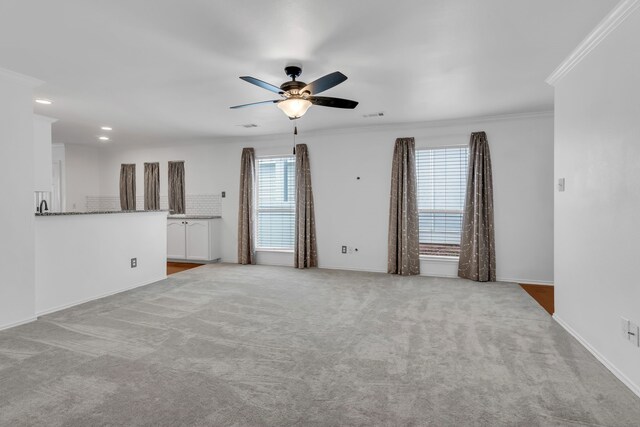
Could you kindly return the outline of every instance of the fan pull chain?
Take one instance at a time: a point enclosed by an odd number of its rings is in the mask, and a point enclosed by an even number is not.
[[[296,142],[296,135],[298,134],[297,125],[294,126],[293,141],[293,155],[297,154],[296,153],[296,148],[295,150]]]

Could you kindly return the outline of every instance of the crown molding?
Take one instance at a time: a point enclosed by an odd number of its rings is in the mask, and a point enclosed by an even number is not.
[[[614,8],[589,34],[573,51],[547,78],[545,82],[553,86],[572,70],[578,64],[596,47],[631,14],[640,6],[640,0],[621,0]]]
[[[37,87],[45,83],[41,80],[22,74],[6,69],[0,68],[0,76],[6,77],[11,79],[20,81],[27,84],[33,88]]]

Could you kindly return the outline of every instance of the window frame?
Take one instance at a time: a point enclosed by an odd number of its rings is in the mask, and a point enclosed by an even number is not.
[[[416,189],[419,195],[418,182],[418,161],[417,157],[418,151],[433,150],[443,149],[462,148],[467,149],[467,169],[465,173],[468,179],[469,157],[469,144],[450,144],[448,145],[433,145],[435,146],[426,145],[415,148],[416,154]],[[458,262],[459,258],[459,255],[440,255],[420,253],[419,257],[424,260],[430,260],[448,262]],[[418,205],[418,216],[421,213],[441,213],[445,214],[450,213],[459,213],[464,216],[464,205],[461,210],[439,209],[421,209]],[[464,192],[466,193],[466,186],[465,184]],[[418,235],[420,235],[420,230],[418,230]]]
[[[296,156],[289,154],[273,154],[271,155],[256,156],[255,159],[256,168],[255,179],[256,186],[254,199],[255,203],[254,216],[254,222],[255,250],[257,252],[293,253],[295,249],[295,222],[296,208],[295,201],[296,193],[295,170]],[[279,159],[284,159],[286,158],[293,159],[294,168],[293,171],[294,176],[293,181],[293,208],[292,208],[294,219],[294,243],[291,248],[265,247],[259,246],[259,214],[261,210],[259,204],[260,174],[260,160]],[[279,211],[284,212],[290,212],[290,209],[279,208],[269,208],[268,212],[275,212]],[[287,174],[283,173],[283,177]]]

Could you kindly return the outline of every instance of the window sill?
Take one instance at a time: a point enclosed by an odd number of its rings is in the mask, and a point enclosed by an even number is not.
[[[291,249],[280,249],[260,248],[256,248],[255,251],[258,252],[263,252],[282,253],[288,253],[293,254],[295,250]]]
[[[456,256],[449,256],[427,255],[420,255],[420,260],[427,261],[435,261],[453,263],[458,263],[460,257]]]

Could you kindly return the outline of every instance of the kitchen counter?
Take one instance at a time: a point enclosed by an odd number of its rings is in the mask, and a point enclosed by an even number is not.
[[[79,215],[118,214],[127,213],[141,213],[164,212],[169,212],[166,210],[120,210],[116,211],[97,211],[77,212],[73,211],[67,212],[53,212],[35,213],[36,216],[56,216]]]
[[[222,217],[218,215],[195,215],[181,214],[173,215],[175,214],[171,214],[166,218],[171,219],[218,219]]]

